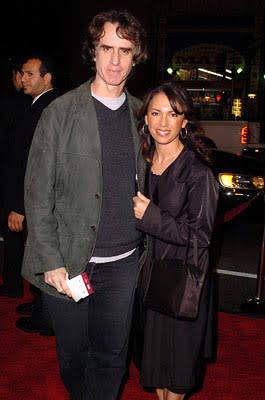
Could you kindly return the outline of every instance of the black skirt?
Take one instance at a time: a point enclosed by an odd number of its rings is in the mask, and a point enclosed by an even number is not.
[[[202,293],[198,318],[194,321],[190,321],[178,320],[147,309],[142,361],[141,364],[140,381],[143,386],[147,388],[166,388],[175,393],[187,393],[194,390],[200,385],[203,378],[204,366],[205,357],[213,358],[214,354],[214,323],[210,280],[208,279]]]

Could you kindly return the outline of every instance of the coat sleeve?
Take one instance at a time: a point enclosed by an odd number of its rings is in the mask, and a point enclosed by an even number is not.
[[[55,115],[51,115],[51,110],[46,109],[43,113],[38,123],[31,146],[28,159],[25,178],[25,209],[28,231],[27,246],[31,246],[34,252],[35,259],[40,261],[35,267],[36,273],[40,273],[64,266],[64,261],[60,249],[56,218],[54,214],[55,200],[55,178],[56,160],[59,125],[58,121]],[[42,271],[36,270],[42,265]]]
[[[189,235],[188,231],[191,230],[191,241],[196,238],[198,247],[206,247],[209,245],[215,219],[218,198],[219,186],[210,169],[206,168],[191,174],[189,180],[185,184],[186,193],[185,202],[183,200],[183,212],[179,213],[177,217],[173,216],[166,210],[162,209],[151,201],[142,219],[137,224],[137,228],[161,240],[174,245],[178,245],[182,246],[186,245],[187,239]]]

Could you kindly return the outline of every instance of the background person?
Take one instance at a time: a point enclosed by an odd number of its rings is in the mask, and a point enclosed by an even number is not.
[[[43,110],[47,105],[59,95],[59,91],[53,87],[54,73],[54,66],[51,57],[41,52],[36,52],[23,57],[21,69],[21,78],[22,88],[25,94],[30,96],[31,100],[31,105],[23,114],[23,116],[16,126],[16,131],[14,147],[12,154],[12,167],[9,172],[10,180],[10,188],[7,201],[9,212],[7,221],[9,230],[13,233],[27,235],[27,231],[24,207],[24,180],[28,156],[29,151],[36,126]],[[31,290],[35,298],[34,302],[22,304],[16,308],[17,312],[24,314],[30,314],[30,316],[19,318],[16,322],[16,327],[30,333],[52,334],[48,321],[44,316],[41,303],[41,294],[38,288],[31,286]],[[21,267],[17,274],[21,277]],[[18,278],[13,275],[13,279]]]
[[[194,321],[179,320],[148,309],[147,312],[141,373],[141,382],[143,386],[155,388],[159,400],[182,400],[186,394],[195,389],[198,383],[197,378],[200,373],[201,361],[205,354],[209,354],[209,325],[210,320],[209,309],[209,283],[207,278],[208,264],[208,250],[215,218],[218,195],[218,184],[207,164],[209,160],[209,151],[201,140],[197,140],[192,117],[192,100],[187,92],[172,81],[161,85],[148,93],[140,112],[140,123],[143,145],[143,157],[150,166],[149,181],[150,189],[148,198],[139,192],[134,198],[134,208],[138,229],[148,234],[148,249],[147,260],[153,257],[160,259],[170,242],[171,245],[165,258],[172,259],[184,259],[189,230],[191,233],[188,254],[188,263],[195,265],[205,274],[205,283],[201,299],[198,318]],[[143,268],[143,283],[142,292],[144,293],[149,275],[150,263],[146,262]],[[198,265],[193,261],[196,256],[195,247],[198,252]],[[151,236],[154,240],[154,253],[152,251]]]
[[[5,296],[13,298],[19,298],[23,296],[24,287],[21,275],[21,271],[24,249],[25,236],[23,231],[17,232],[11,231],[8,227],[8,215],[10,211],[10,192],[13,187],[13,181],[10,174],[13,168],[15,159],[13,157],[14,147],[17,139],[16,135],[20,133],[18,128],[27,110],[30,107],[31,97],[24,94],[22,87],[21,62],[17,60],[12,61],[11,72],[11,76],[12,82],[11,89],[6,95],[2,97],[0,115],[0,209],[0,225],[2,234],[4,238],[4,251],[2,277],[3,283],[0,287],[0,296]]]
[[[84,399],[113,400],[117,398],[122,379],[126,370],[127,349],[138,266],[140,234],[137,230],[132,204],[137,174],[140,188],[142,188],[146,167],[141,156],[137,162],[140,145],[135,116],[141,102],[127,92],[124,86],[135,65],[145,61],[147,56],[145,32],[138,20],[126,10],[112,10],[95,15],[88,28],[88,37],[83,46],[84,56],[93,61],[96,72],[92,79],[62,96],[44,111],[35,133],[29,157],[25,182],[25,197],[28,235],[23,266],[23,276],[46,293],[43,297],[52,318],[62,379],[71,395],[71,399],[80,400]],[[72,278],[85,271],[88,273],[95,293],[77,304],[72,300],[67,281],[68,277]]]

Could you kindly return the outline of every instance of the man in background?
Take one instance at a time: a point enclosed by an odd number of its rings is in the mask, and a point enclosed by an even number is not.
[[[12,62],[12,84],[10,89],[5,96],[2,97],[0,111],[0,205],[0,227],[3,238],[4,251],[2,277],[3,283],[0,287],[0,296],[5,296],[13,298],[19,298],[23,296],[23,280],[21,274],[21,270],[24,248],[25,237],[23,231],[16,232],[12,231],[8,228],[8,218],[10,202],[10,193],[14,183],[11,177],[11,172],[14,166],[14,159],[13,155],[16,139],[16,135],[20,134],[19,128],[25,114],[30,107],[31,99],[29,95],[24,94],[22,83],[21,66],[21,62],[18,61]]]
[[[18,133],[16,137],[13,154],[13,159],[11,175],[12,189],[10,192],[9,202],[8,227],[11,232],[18,233],[22,232],[27,236],[27,227],[24,208],[24,179],[29,151],[36,127],[43,110],[59,95],[59,91],[54,88],[54,66],[51,58],[45,54],[39,53],[35,53],[24,57],[21,68],[21,79],[23,91],[27,95],[31,96],[32,101],[31,105],[24,114],[23,118],[18,127]],[[41,291],[33,285],[31,285],[31,290],[36,299],[31,303],[20,304],[15,310],[24,315],[29,315],[19,318],[16,322],[16,327],[30,333],[39,333],[44,335],[48,335],[52,334],[48,319],[43,311],[41,295]]]

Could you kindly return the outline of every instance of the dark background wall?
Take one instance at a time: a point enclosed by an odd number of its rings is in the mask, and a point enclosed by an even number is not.
[[[15,0],[5,5],[6,11],[1,10],[0,21],[0,89],[5,90],[10,81],[9,77],[10,61],[20,55],[32,49],[48,51],[54,57],[57,67],[57,83],[63,90],[67,90],[86,80],[91,75],[87,67],[83,65],[80,54],[82,41],[88,21],[99,11],[114,8],[125,8],[124,1],[112,1],[102,0],[98,1],[64,0],[48,0],[44,1],[32,0],[25,2]],[[152,1],[142,0],[140,5],[131,1],[126,1],[127,8],[139,18],[149,32],[151,18],[148,12],[151,8]],[[130,84],[136,93],[143,90],[148,84],[148,63],[138,71],[137,76],[133,77]]]
[[[157,55],[157,27],[160,16],[176,16],[176,25],[182,25],[183,21],[188,19],[195,24],[203,18],[207,29],[207,21],[213,23],[214,18],[218,18],[220,24],[224,26],[227,18],[236,17],[234,22],[244,16],[264,14],[265,0],[191,0],[182,2],[174,0],[143,0],[139,2],[135,0],[77,0],[28,0],[24,2],[17,0],[6,2],[1,4],[0,23],[0,90],[5,90],[10,83],[10,59],[14,58],[32,48],[45,50],[55,57],[57,68],[58,85],[64,90],[71,89],[88,78],[91,72],[83,65],[80,54],[82,41],[87,23],[98,11],[113,8],[127,8],[138,17],[147,30],[149,45],[150,57],[148,62],[138,68],[136,73],[128,83],[130,90],[137,95],[142,95],[149,86],[155,82],[156,78],[155,72],[159,66]]]

